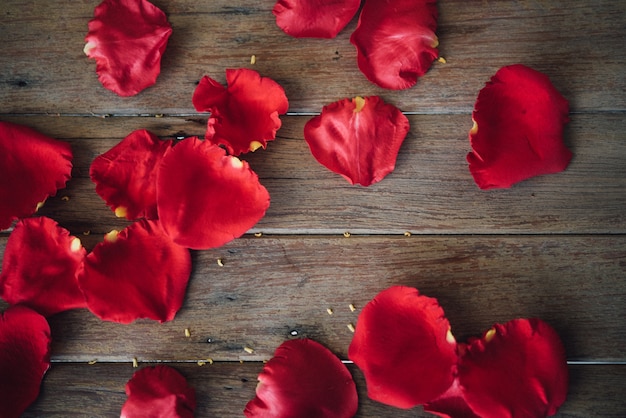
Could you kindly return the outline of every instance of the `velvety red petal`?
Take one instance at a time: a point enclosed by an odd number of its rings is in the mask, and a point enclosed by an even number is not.
[[[456,342],[450,331],[450,325],[436,299],[420,295],[417,289],[399,286],[394,286],[380,293],[364,307],[359,316],[355,333],[348,352],[349,357],[363,372],[366,380],[368,395],[373,400],[401,408],[409,408],[431,401],[444,393],[453,382],[457,359]]]
[[[156,183],[157,169],[163,157],[173,147],[173,140],[161,140],[153,134],[146,130],[136,130],[130,134],[118,144],[105,153],[95,158],[90,167],[90,175],[92,180],[96,185],[96,191],[105,201],[117,215],[131,220],[139,218],[155,219],[158,217],[156,203]]]
[[[357,59],[360,70],[369,80],[381,87],[389,89],[405,89],[414,85],[419,77],[425,74],[438,56],[438,39],[436,35],[438,12],[435,0],[367,0],[363,7],[357,27],[350,39],[357,49]]]
[[[197,111],[212,112],[207,125],[206,139],[217,145],[223,145],[231,155],[237,155],[255,150],[260,147],[266,148],[267,142],[275,139],[277,130],[281,127],[281,121],[279,115],[288,112],[288,100],[282,87],[270,78],[260,76],[256,71],[247,69],[226,69],[226,76],[228,87],[224,87],[214,80],[206,76],[202,78],[193,95],[193,104]]]
[[[484,418],[531,417],[541,417],[553,415],[566,399],[568,387],[568,371],[564,347],[556,331],[543,321],[536,319],[516,319],[503,325],[497,324],[480,338],[470,343],[459,361],[458,378],[467,402],[476,414]]]
[[[129,323],[140,318],[149,318],[162,322],[172,320],[182,305],[191,269],[191,262],[189,250],[174,243],[163,230],[158,221],[140,220],[118,233],[114,231],[106,236],[104,241],[95,246],[92,252],[85,258],[82,269],[78,275],[78,281],[87,301],[88,308],[101,319],[123,323]]]
[[[313,155],[322,165],[346,178],[350,183],[368,186],[381,180],[394,169],[398,152],[409,130],[409,121],[395,106],[385,103],[378,96],[342,100],[324,107],[320,115],[309,120],[304,127],[304,137],[308,144]]]
[[[133,96],[155,83],[160,71],[161,58],[171,34],[172,29],[164,13],[147,0],[105,0],[94,9],[94,17],[88,24],[88,33],[85,38],[86,44],[84,51],[88,57],[96,60],[96,71],[102,86],[122,96]]]
[[[0,122],[0,230],[8,228],[15,219],[30,216],[36,211],[38,204],[43,202],[50,196],[55,195],[58,189],[64,188],[71,175],[72,163],[72,153],[69,144],[46,136],[30,128],[8,122]]]
[[[467,157],[470,171],[480,189],[507,188],[518,182],[534,176],[559,172],[564,170],[570,162],[572,155],[563,142],[563,127],[569,120],[568,116],[569,106],[567,101],[554,87],[546,75],[520,64],[502,67],[479,93],[473,112],[474,125],[469,134],[472,150]]]
[[[358,397],[355,384],[350,373],[344,364],[329,350],[322,345],[310,339],[298,339],[284,342],[276,351],[273,358],[266,363],[258,378],[259,382],[256,389],[256,397],[247,404],[244,413],[246,417],[298,418],[346,418],[355,416],[358,406]]]
[[[458,379],[457,377],[445,393],[423,405],[423,409],[428,412],[432,413],[443,418],[457,418],[461,417],[466,418],[480,418],[469,406],[466,401],[464,392],[461,389]]]
[[[308,37],[317,38],[333,38],[347,25],[357,12],[361,2],[360,0],[346,0],[342,1],[332,0],[278,0],[273,9],[273,13],[276,17],[276,23],[284,32],[291,36],[298,38]]]
[[[8,239],[2,263],[2,270],[0,274],[0,297],[11,304],[22,304],[30,307],[43,315],[48,316],[65,310],[86,307],[85,301],[76,279],[76,273],[84,258],[86,253],[78,238],[71,236],[67,230],[59,226],[54,220],[44,217],[21,219],[17,224]]]
[[[242,235],[255,225],[264,215],[270,203],[269,193],[260,183],[257,175],[252,171],[247,162],[241,161],[237,157],[227,156],[225,151],[220,147],[194,137],[190,137],[180,142],[164,158],[158,173],[157,182],[157,192],[158,214],[164,228],[174,241],[183,246],[194,249],[204,249],[218,247]]]
[[[4,418],[18,418],[34,400],[38,397],[42,380],[50,365],[50,347],[51,337],[49,325],[43,316],[25,306],[12,306],[0,315],[0,416]]]
[[[121,418],[193,418],[196,405],[195,389],[189,386],[185,378],[174,368],[164,365],[160,365],[152,367],[146,367],[134,373],[131,379],[127,382],[125,390],[128,398],[121,410]]]

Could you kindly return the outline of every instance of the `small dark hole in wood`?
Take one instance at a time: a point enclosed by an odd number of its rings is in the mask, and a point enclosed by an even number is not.
[[[28,86],[28,82],[24,80],[20,80],[15,83],[18,87],[24,87]]]
[[[247,378],[241,378],[241,382],[246,383],[249,381]]]

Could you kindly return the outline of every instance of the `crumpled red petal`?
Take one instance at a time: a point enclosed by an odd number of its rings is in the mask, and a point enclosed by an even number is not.
[[[565,350],[557,332],[546,323],[538,319],[516,319],[502,325],[497,324],[480,338],[470,342],[460,360],[458,371],[458,378],[468,404],[477,415],[486,418],[529,417],[553,416],[566,399],[568,387],[568,371]]]
[[[72,151],[68,143],[51,138],[25,126],[7,122],[0,122],[0,230],[8,228],[14,220],[32,215],[37,209],[38,205],[46,200],[50,196],[55,195],[58,189],[64,188],[71,175],[72,163]]]
[[[70,235],[69,231],[61,227],[52,219],[44,217],[22,219],[17,223],[6,244],[0,275],[0,296],[10,304],[23,304],[46,316],[70,309],[86,307],[85,300],[76,280],[76,273],[86,254],[79,239]]]
[[[156,184],[157,170],[162,159],[173,145],[173,140],[160,140],[157,136],[146,130],[136,130],[130,134],[118,144],[105,153],[95,158],[90,167],[90,175],[92,180],[96,185],[96,191],[105,201],[117,215],[131,220],[140,218],[157,219],[158,215],[156,204]]]
[[[163,159],[157,178],[157,200],[158,214],[164,228],[177,244],[194,249],[205,249],[218,247],[242,235],[255,225],[264,215],[270,203],[269,193],[260,183],[257,175],[252,170],[247,163],[233,156],[228,156],[222,148],[194,137],[189,137],[179,143]]]
[[[172,320],[182,305],[191,270],[191,260],[189,250],[174,243],[161,227],[159,221],[140,220],[120,232],[113,231],[106,236],[104,241],[95,246],[92,252],[85,258],[82,269],[78,274],[78,281],[86,299],[88,308],[100,319],[122,323],[129,323],[141,318],[148,318],[163,322]]]
[[[84,51],[88,57],[96,60],[96,71],[103,86],[121,96],[133,96],[150,86],[154,85],[160,72],[161,58],[173,29],[164,13],[147,0],[105,0],[94,9],[94,17],[88,24],[88,33],[85,38],[86,44]]]
[[[435,0],[394,0],[392,6],[388,0],[367,0],[363,7],[356,30],[351,36],[350,41],[357,49],[357,61],[360,70],[369,80],[381,87],[388,89],[405,89],[414,85],[420,77],[424,75],[438,56],[438,39],[436,35],[438,12]]]
[[[11,306],[0,316],[0,415],[4,418],[18,418],[38,396],[42,380],[50,365],[50,350],[51,336],[50,329],[45,317],[25,306]]]
[[[247,404],[244,413],[246,417],[257,417],[288,418],[292,417],[311,418],[346,418],[355,416],[358,406],[358,397],[355,384],[350,373],[346,367],[332,352],[322,345],[310,339],[297,339],[284,342],[276,351],[273,358],[267,362],[258,377],[259,381],[256,390],[256,397]]]
[[[310,37],[315,38],[333,38],[347,25],[357,12],[361,2],[360,0],[346,0],[342,1],[332,0],[278,0],[273,9],[273,13],[276,17],[277,26],[281,28],[286,34],[298,38]]]
[[[125,389],[128,398],[121,409],[121,418],[141,418],[145,417],[158,418],[193,418],[196,405],[196,398],[195,389],[189,386],[186,379],[174,368],[164,365],[159,365],[152,367],[146,367],[134,373],[132,377],[127,383]]]
[[[304,137],[308,144],[313,155],[322,165],[346,178],[350,183],[368,186],[381,180],[394,169],[398,152],[409,130],[409,121],[395,106],[386,103],[376,96],[362,98],[344,99],[324,107],[320,115],[313,118],[306,123],[304,129]]]
[[[206,76],[201,79],[199,84],[194,92],[192,101],[196,110],[203,112],[212,112],[207,124],[206,139],[217,145],[223,145],[232,156],[254,151],[260,147],[266,148],[267,142],[275,139],[277,130],[281,127],[281,121],[279,115],[288,112],[288,100],[282,87],[270,78],[260,76],[258,72],[248,69],[226,69],[226,78],[228,86],[224,87],[216,81]]]
[[[444,393],[453,382],[457,359],[456,342],[450,331],[450,325],[436,299],[421,295],[415,288],[394,286],[381,292],[365,306],[359,316],[354,337],[349,347],[348,356],[364,372],[369,397],[379,402],[406,409],[425,403]]]
[[[563,142],[563,127],[568,121],[569,106],[567,100],[557,91],[546,75],[520,64],[502,67],[479,93],[473,112],[474,125],[469,134],[472,151],[467,156],[470,171],[480,189],[507,188],[516,183],[534,176],[559,172],[565,170],[573,155]]]

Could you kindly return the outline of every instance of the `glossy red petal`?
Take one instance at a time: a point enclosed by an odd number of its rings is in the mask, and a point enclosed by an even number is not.
[[[423,405],[423,409],[428,412],[432,413],[443,418],[456,418],[460,417],[467,418],[480,418],[470,407],[467,403],[464,392],[462,391],[457,377],[453,383],[445,393]]]
[[[121,410],[121,418],[193,418],[196,405],[195,389],[189,386],[185,378],[174,368],[164,365],[160,365],[152,367],[146,367],[134,373],[132,377],[127,383],[125,389],[128,398]]]
[[[31,215],[36,211],[38,204],[43,202],[50,196],[55,195],[58,189],[64,188],[71,175],[72,163],[72,153],[69,144],[46,136],[30,128],[8,122],[0,122],[0,230],[8,228],[15,219],[26,217]]]
[[[282,87],[270,78],[262,77],[255,71],[247,69],[226,69],[226,76],[228,87],[224,87],[214,80],[206,76],[202,78],[193,95],[193,104],[197,111],[212,112],[207,125],[206,139],[216,144],[225,146],[230,154],[237,155],[255,150],[260,147],[266,148],[267,142],[275,139],[277,130],[281,127],[281,121],[279,115],[288,112],[288,100]]]
[[[54,220],[45,217],[26,218],[17,223],[7,242],[2,263],[2,270],[0,274],[0,297],[11,304],[22,304],[30,307],[43,315],[48,316],[65,310],[86,307],[85,300],[76,280],[76,273],[84,258],[86,253],[78,238],[71,236],[67,230],[59,226]]]
[[[361,2],[360,0],[346,0],[342,1],[332,0],[278,0],[273,9],[273,13],[276,17],[276,23],[284,32],[291,36],[298,38],[308,37],[317,38],[334,38],[350,21],[354,16],[358,10]]]
[[[516,319],[503,325],[497,324],[480,338],[468,344],[467,349],[461,357],[458,370],[460,383],[467,402],[476,414],[484,418],[531,417],[542,417],[554,415],[566,398],[568,387],[568,371],[564,347],[556,331],[546,323],[538,319]]]
[[[0,315],[0,416],[4,418],[18,418],[34,400],[38,397],[42,380],[50,365],[50,347],[51,337],[49,325],[44,317],[31,309],[24,306],[12,306]]]
[[[322,345],[310,339],[297,339],[284,342],[276,351],[273,358],[267,362],[258,377],[259,382],[256,389],[256,397],[247,404],[244,413],[246,417],[281,418],[297,417],[302,418],[347,418],[355,416],[358,406],[358,397],[355,384],[350,373],[344,364],[329,350]]]
[[[173,29],[163,12],[147,0],[105,0],[94,9],[94,17],[88,24],[88,33],[85,38],[86,44],[84,51],[88,57],[96,60],[96,71],[103,86],[121,96],[133,96],[155,83],[160,71],[161,58]]]
[[[103,242],[99,243],[85,259],[82,270],[78,274],[79,284],[86,298],[88,308],[101,319],[115,322],[128,323],[141,318],[149,318],[162,322],[172,320],[182,305],[191,269],[191,262],[189,250],[174,243],[163,230],[158,221],[140,220],[118,233],[115,231],[108,234]]]
[[[345,99],[324,107],[320,115],[313,118],[306,123],[304,129],[304,137],[317,161],[332,171],[340,174],[351,183],[368,186],[381,180],[394,169],[398,152],[409,130],[409,121],[395,106],[385,103],[377,96],[363,98]]]
[[[218,247],[242,235],[255,225],[264,215],[270,203],[269,193],[260,183],[257,175],[252,171],[247,162],[241,161],[237,157],[227,156],[225,151],[220,147],[191,136],[177,144],[163,160],[157,177],[157,192],[158,214],[164,228],[174,241],[183,246],[194,249],[204,249]]]
[[[349,40],[357,49],[357,62],[362,73],[371,81],[381,87],[389,89],[405,89],[414,85],[420,77],[426,73],[438,55],[438,39],[436,35],[438,12],[435,0],[367,0],[363,7],[357,27]]]
[[[456,343],[450,331],[450,325],[436,299],[420,295],[417,289],[399,286],[395,286],[381,292],[365,306],[359,316],[355,334],[349,348],[348,355],[364,374],[366,380],[368,395],[373,400],[401,408],[409,408],[431,401],[445,392],[453,382],[457,358]]]
[[[95,158],[90,167],[90,175],[92,180],[96,185],[96,191],[105,201],[117,215],[131,220],[139,218],[155,219],[158,217],[156,203],[156,183],[157,169],[163,157],[173,147],[173,140],[161,140],[155,135],[146,130],[136,130],[130,134],[118,144],[105,153]]]
[[[555,88],[546,75],[520,64],[502,67],[479,93],[473,112],[474,125],[469,134],[472,150],[467,157],[470,171],[480,189],[507,188],[518,182],[534,176],[559,172],[564,170],[570,162],[572,154],[563,142],[563,127],[569,120],[568,116],[569,106],[567,101]]]

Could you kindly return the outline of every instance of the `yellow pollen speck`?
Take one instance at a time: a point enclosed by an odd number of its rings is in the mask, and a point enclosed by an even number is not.
[[[404,231],[404,236],[406,237],[410,237],[412,235],[410,231],[406,231],[405,233]]]
[[[89,55],[89,53],[92,49],[96,47],[96,45],[95,43],[90,41],[89,43],[88,41],[84,47],[84,48],[83,52],[87,55]]]
[[[136,357],[135,356],[132,360],[132,362],[133,368],[137,368],[138,366],[138,361]]]
[[[497,332],[495,328],[492,328],[486,332],[485,337],[484,337],[486,342],[489,342],[495,337],[496,333]]]
[[[116,230],[112,230],[104,236],[104,240],[111,243],[115,242],[117,240],[119,233],[120,232]]]
[[[73,252],[79,252],[82,247],[82,245],[80,239],[76,237],[74,237],[71,242],[70,245],[70,250]]]
[[[252,141],[249,146],[249,150],[252,152],[256,151],[258,148],[262,147],[262,143],[258,141]]]
[[[70,197],[66,195],[61,197],[61,201],[66,202],[68,202],[70,199]]]
[[[241,365],[242,364],[244,363],[244,360],[241,360],[239,361]]]
[[[262,232],[258,232],[253,235],[256,237],[261,237],[263,235]]]
[[[355,332],[355,328],[353,324],[352,323],[348,323],[350,324],[347,324],[348,329],[353,333]]]
[[[127,216],[127,208],[123,206],[120,206],[116,208],[114,212],[116,217],[123,218]]]
[[[221,267],[225,266],[224,265],[223,260],[220,258],[218,258],[217,261],[217,265]]]
[[[365,104],[365,99],[362,97],[358,96],[353,99],[353,102],[355,105],[354,113],[356,113],[360,112],[363,108]]]
[[[36,212],[44,206],[45,202],[45,200],[41,202],[38,202],[36,205],[35,213]]]
[[[448,343],[452,344],[456,344],[456,340],[451,331],[451,329],[448,329],[446,336],[446,339]]]
[[[347,231],[343,233],[343,236],[347,238],[349,238],[351,235],[351,233]]]
[[[154,117],[157,118],[163,118],[164,116],[164,114],[155,114]]]
[[[244,351],[249,354],[250,354],[254,353],[254,349],[250,347],[246,347],[248,346],[244,347]]]
[[[447,60],[443,57],[439,56],[441,57],[438,57],[437,61],[440,63],[445,64],[447,63]]]
[[[185,328],[184,333],[186,338],[187,336],[187,338],[191,337],[191,334],[189,328]]]
[[[97,359],[95,359],[88,361],[89,366],[90,365],[93,365],[97,363]]]
[[[231,155],[230,160],[232,167],[238,169],[243,168],[244,164],[243,163],[239,158],[232,156]]]
[[[469,133],[471,134],[469,135],[476,135],[478,131],[478,125],[476,121],[472,119],[473,123],[473,125]]]
[[[89,236],[91,232],[90,230],[87,230],[83,232],[84,237],[85,236]]]
[[[349,308],[351,312],[355,312],[356,310],[356,306],[355,308],[354,304],[350,304],[349,307]]]
[[[256,55],[252,55],[250,59],[250,64],[254,65],[256,62]]]
[[[198,360],[197,362],[198,366],[204,366],[206,363],[206,361],[202,360]]]
[[[329,315],[333,315],[334,312],[333,311],[331,308],[327,308],[326,310],[328,314]]]

